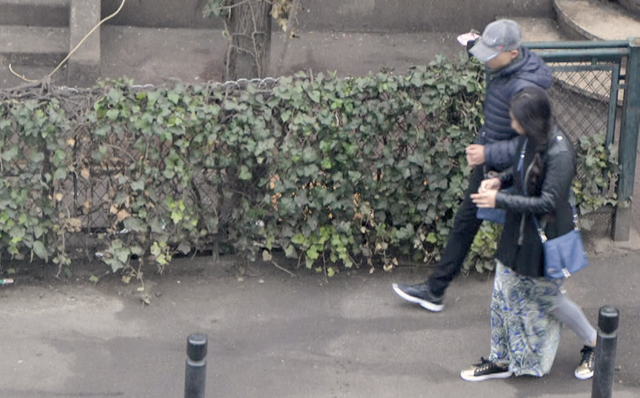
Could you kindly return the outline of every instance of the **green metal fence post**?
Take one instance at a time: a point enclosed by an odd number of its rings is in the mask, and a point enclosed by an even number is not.
[[[619,160],[620,168],[620,174],[617,189],[619,203],[617,207],[612,230],[614,241],[625,241],[629,240],[632,217],[632,202],[635,177],[636,157],[638,146],[638,137],[640,126],[640,38],[629,39],[630,51],[626,68],[626,73],[620,143],[619,142],[620,154]]]

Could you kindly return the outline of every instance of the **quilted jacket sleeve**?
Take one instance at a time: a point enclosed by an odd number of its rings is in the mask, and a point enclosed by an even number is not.
[[[512,163],[514,158],[515,158],[520,137],[517,136],[509,140],[503,141],[498,141],[485,145],[485,165],[494,170],[498,171],[502,171],[509,167]]]

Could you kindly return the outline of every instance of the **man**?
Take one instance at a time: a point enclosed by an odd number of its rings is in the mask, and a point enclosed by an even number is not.
[[[509,104],[514,95],[526,87],[535,86],[547,89],[552,85],[552,74],[550,68],[535,54],[521,46],[522,33],[518,24],[512,20],[502,19],[487,25],[480,39],[475,42],[468,52],[485,64],[487,71],[487,86],[484,110],[485,121],[474,144],[470,145],[466,148],[466,157],[470,166],[474,167],[463,201],[455,216],[454,225],[435,271],[426,282],[413,285],[403,284],[393,284],[394,291],[405,300],[417,304],[430,311],[437,312],[442,311],[444,294],[451,281],[459,274],[461,267],[482,222],[477,216],[478,207],[471,201],[470,195],[477,192],[481,182],[485,177],[485,173],[492,170],[501,171],[508,167],[516,154],[517,134],[511,127],[509,111]]]

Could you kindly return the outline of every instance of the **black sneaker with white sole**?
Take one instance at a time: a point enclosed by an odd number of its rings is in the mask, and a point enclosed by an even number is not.
[[[407,301],[418,304],[429,311],[436,312],[440,312],[444,307],[442,297],[437,297],[432,294],[427,284],[428,283],[414,284],[416,285],[398,284],[394,283],[392,286],[394,291],[402,298]]]
[[[481,359],[481,363],[474,365],[462,371],[460,375],[462,379],[473,382],[478,381],[482,381],[492,379],[502,379],[511,377],[513,373],[506,365],[500,365],[482,358]]]
[[[581,351],[581,360],[579,364],[574,373],[575,377],[581,380],[586,380],[592,378],[594,374],[595,358],[595,348],[585,346]]]

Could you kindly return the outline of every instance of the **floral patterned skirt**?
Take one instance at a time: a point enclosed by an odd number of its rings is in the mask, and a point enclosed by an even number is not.
[[[540,377],[549,373],[555,357],[560,337],[561,323],[550,315],[550,311],[554,308],[563,280],[552,280],[522,276],[497,261],[496,273],[491,306],[491,346],[490,361],[509,365],[509,369],[517,376],[528,375]]]

